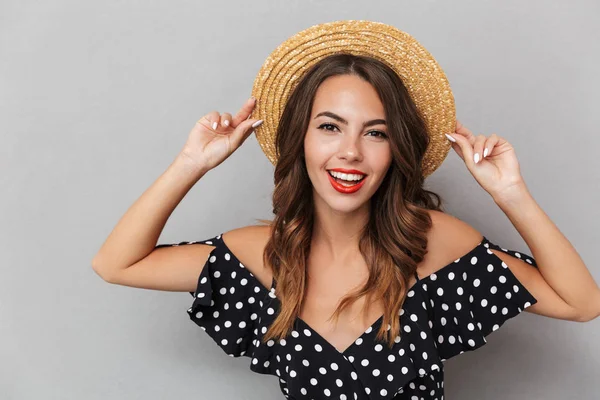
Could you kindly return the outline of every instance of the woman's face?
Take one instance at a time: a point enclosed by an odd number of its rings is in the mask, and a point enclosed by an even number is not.
[[[306,167],[313,186],[314,199],[318,203],[324,203],[331,209],[342,212],[351,212],[366,204],[380,185],[391,163],[392,158],[385,120],[384,108],[375,89],[369,83],[354,75],[341,75],[328,78],[319,87],[316,93],[308,127],[304,141]],[[364,178],[354,187],[345,186],[345,182],[337,183],[330,173],[332,169],[358,170]],[[346,179],[358,177],[341,176]]]

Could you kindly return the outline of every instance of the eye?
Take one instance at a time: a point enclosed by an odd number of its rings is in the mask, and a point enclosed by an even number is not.
[[[319,126],[318,129],[330,131],[332,131],[332,129],[329,129],[329,127],[337,129],[339,128],[336,125],[328,123],[324,123]],[[373,130],[368,132],[367,133],[367,134],[376,133],[374,134],[378,134],[381,136],[374,136],[376,137],[387,138],[387,136],[384,132],[375,130]]]
[[[337,126],[332,124],[326,123],[319,125],[318,129],[330,131],[330,129],[325,128],[327,127],[332,127],[337,129]]]
[[[374,133],[380,134],[381,136],[379,137],[383,138],[387,138],[387,135],[383,132],[374,130],[372,131],[367,132],[367,134]]]

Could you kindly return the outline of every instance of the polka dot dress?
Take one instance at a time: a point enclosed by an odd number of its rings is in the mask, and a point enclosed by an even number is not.
[[[443,362],[456,355],[479,348],[486,343],[485,337],[537,301],[515,277],[505,263],[489,249],[500,250],[537,267],[534,259],[528,255],[499,247],[485,238],[469,252],[433,274],[418,280],[410,289],[400,314],[401,332],[391,349],[384,343],[375,340],[375,336],[382,322],[380,318],[343,351],[337,350],[300,318],[295,319],[292,333],[282,340],[270,340],[264,344],[259,341],[277,315],[279,308],[275,280],[269,289],[264,287],[227,247],[220,234],[207,240],[158,245],[157,247],[202,243],[214,246],[199,277],[192,306],[187,311],[191,320],[203,329],[227,355],[234,357],[246,356],[250,359],[250,369],[257,373],[277,376],[282,393],[289,399],[405,399],[410,400],[443,399],[444,389]]]

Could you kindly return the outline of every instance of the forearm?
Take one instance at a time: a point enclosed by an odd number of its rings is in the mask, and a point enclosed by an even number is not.
[[[580,256],[568,240],[537,203],[524,184],[514,188],[510,193],[505,193],[501,196],[494,196],[494,200],[510,220],[524,240],[531,251],[540,272],[546,281],[563,300],[571,306],[581,311],[582,315],[597,316],[600,312],[600,290]]]
[[[119,269],[126,268],[142,259],[152,252],[163,229],[168,219],[176,207],[194,185],[206,172],[180,155],[175,160],[167,169],[135,202],[120,219],[92,261],[93,270],[104,276],[108,276],[111,272]]]

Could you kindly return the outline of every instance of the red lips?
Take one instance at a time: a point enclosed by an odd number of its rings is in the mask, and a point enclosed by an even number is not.
[[[367,175],[363,172],[355,169],[348,169],[338,168],[330,169],[330,170],[342,173],[352,174]]]
[[[353,193],[357,191],[363,186],[366,179],[366,175],[360,182],[351,186],[345,186],[338,182],[333,178],[329,172],[327,172],[328,177],[330,182],[334,189],[341,193],[348,194],[349,194]],[[336,169],[334,169],[334,171],[339,171]]]

